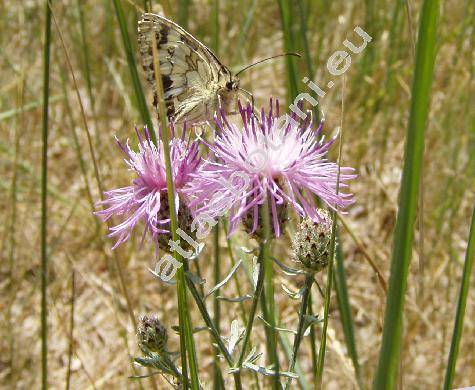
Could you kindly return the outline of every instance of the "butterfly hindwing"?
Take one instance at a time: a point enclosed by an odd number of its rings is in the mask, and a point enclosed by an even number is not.
[[[157,88],[153,66],[152,43],[152,34],[155,33],[165,100],[167,108],[167,116],[172,118],[177,122],[187,121],[196,122],[203,120],[217,108],[218,92],[230,78],[230,72],[216,57],[208,48],[175,23],[159,15],[147,13],[139,20],[138,35],[142,64],[148,80],[151,84],[154,95],[154,104],[157,108]]]

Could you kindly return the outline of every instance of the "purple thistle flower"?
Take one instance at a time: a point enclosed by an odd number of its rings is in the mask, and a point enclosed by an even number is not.
[[[196,213],[205,213],[212,216],[219,215],[224,207],[230,210],[230,234],[235,230],[239,222],[243,221],[250,233],[259,235],[259,206],[269,197],[271,216],[271,224],[276,237],[280,237],[282,220],[286,215],[286,208],[289,204],[302,216],[307,216],[318,223],[319,217],[314,197],[315,195],[331,208],[342,210],[354,202],[352,194],[336,192],[338,169],[337,164],[328,160],[326,156],[336,137],[326,142],[321,134],[323,126],[323,121],[314,130],[311,117],[299,122],[296,115],[279,117],[279,103],[276,99],[275,109],[271,98],[269,112],[262,111],[258,121],[250,105],[244,108],[238,103],[243,125],[242,130],[228,121],[224,112],[214,117],[219,130],[214,143],[208,146],[217,158],[203,165],[192,184],[193,200],[191,204],[200,206]],[[340,167],[339,189],[344,191],[348,186],[347,182],[356,177],[353,167]],[[248,183],[245,189],[238,191],[234,188],[242,188],[243,180]]]
[[[113,249],[126,241],[130,236],[135,226],[142,220],[145,224],[143,239],[148,231],[152,237],[159,240],[162,234],[166,235],[164,243],[168,243],[170,221],[167,192],[166,172],[162,141],[159,142],[160,148],[152,143],[148,129],[145,127],[142,135],[136,128],[136,133],[139,141],[137,153],[130,148],[129,141],[124,145],[115,138],[126,157],[125,161],[129,168],[136,176],[131,185],[105,192],[105,199],[96,205],[105,207],[100,211],[94,213],[105,222],[113,216],[125,217],[123,221],[117,225],[110,228],[109,237],[118,237]],[[201,160],[198,140],[191,143],[184,141],[185,129],[183,129],[183,135],[182,139],[174,138],[170,141],[170,152],[172,172],[176,194],[175,202],[179,219],[181,215],[189,216],[188,201],[184,190],[192,178],[192,174],[198,170]]]

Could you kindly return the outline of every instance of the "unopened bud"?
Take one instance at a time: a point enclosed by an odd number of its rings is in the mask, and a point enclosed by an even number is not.
[[[311,218],[305,218],[301,223],[292,241],[292,245],[294,256],[294,260],[302,265],[307,272],[316,273],[324,269],[328,264],[330,255],[330,251],[332,230],[332,220],[327,210],[319,209],[318,211],[320,222],[316,223]]]
[[[145,315],[140,318],[137,334],[138,342],[140,348],[145,352],[153,352],[162,353],[166,351],[166,346],[168,337],[166,328],[162,325],[157,316],[155,315],[149,316]]]

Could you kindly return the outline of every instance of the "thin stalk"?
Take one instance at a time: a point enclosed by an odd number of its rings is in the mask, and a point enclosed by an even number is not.
[[[177,20],[179,25],[186,29],[188,28],[189,8],[190,8],[191,0],[178,0],[178,16]]]
[[[214,342],[217,344],[218,348],[223,355],[229,367],[233,367],[233,361],[232,357],[224,344],[222,339],[212,319],[207,310],[202,298],[199,293],[192,281],[188,278],[186,278],[188,288],[194,299],[202,316],[214,339]],[[242,388],[240,373],[239,371],[234,374],[235,386],[237,390],[241,390]]]
[[[9,262],[8,266],[9,276],[9,288],[10,293],[6,311],[7,323],[9,333],[8,337],[9,351],[9,360],[11,383],[12,387],[15,388],[17,379],[15,357],[15,335],[14,331],[15,327],[13,320],[13,307],[16,296],[16,290],[15,286],[16,280],[15,270],[16,258],[16,239],[17,217],[18,187],[18,175],[20,148],[20,143],[21,131],[18,129],[23,129],[24,116],[20,114],[20,120],[14,119],[14,153],[11,184],[11,216],[9,228],[9,251],[8,256]],[[22,107],[24,98],[25,88],[25,81],[23,72],[20,73],[17,100],[17,107]]]
[[[220,267],[221,260],[220,258],[219,237],[220,237],[219,233],[220,225],[218,221],[214,229],[213,245],[214,257],[214,281],[216,286],[221,280],[220,276],[221,272]],[[214,373],[214,388],[217,389],[223,388],[224,383],[218,359],[216,355],[214,357],[213,369]],[[219,334],[220,331],[220,316],[221,318],[220,302],[217,298],[217,294],[213,294],[213,308],[214,324]]]
[[[138,73],[133,48],[128,31],[127,25],[122,7],[119,0],[113,0],[114,5],[121,32],[122,39],[127,59],[129,69],[133,85],[138,106],[142,119],[146,124],[149,130],[152,141],[156,144],[156,136],[153,130],[153,126],[143,90]]]
[[[394,243],[388,292],[387,296],[383,330],[383,336],[378,365],[372,388],[379,389],[383,388],[391,390],[395,387],[396,375],[402,340],[402,327],[407,280],[412,251],[413,233],[413,227],[416,216],[424,143],[424,135],[429,109],[430,94],[436,53],[437,25],[439,6],[439,0],[424,0],[420,16],[419,35],[417,44],[415,69],[413,78],[411,106],[406,140],[404,164],[400,193],[398,212],[394,236]]]
[[[86,164],[83,157],[82,148],[79,142],[78,136],[76,132],[76,127],[74,121],[72,110],[68,95],[66,80],[64,72],[60,71],[61,82],[62,88],[64,94],[66,111],[68,117],[72,135],[73,137],[74,147],[79,164],[80,169],[83,177],[86,195],[92,211],[94,208],[94,202],[91,191],[88,177],[87,175]],[[96,218],[96,226],[99,226],[99,222]]]
[[[42,154],[41,177],[41,375],[42,389],[48,389],[48,326],[47,322],[48,310],[47,296],[48,278],[47,230],[48,217],[47,210],[47,184],[48,162],[48,125],[49,103],[50,62],[51,30],[51,12],[48,0],[45,0],[45,41],[43,55],[43,102],[42,125]]]
[[[325,292],[324,309],[324,320],[322,329],[319,353],[317,367],[317,376],[316,389],[321,389],[322,386],[323,372],[326,350],[327,330],[329,318],[328,319],[332,287],[334,278],[333,273],[336,241],[337,225],[337,220],[336,211],[332,209],[332,231],[330,245],[329,261],[327,275],[327,284]],[[340,177],[340,171],[342,155],[343,141],[343,127],[344,103],[346,80],[343,75],[342,90],[341,115],[338,158],[338,168],[336,184],[336,194],[338,195],[339,191]]]
[[[354,323],[349,300],[346,273],[344,265],[343,254],[341,249],[341,245],[338,245],[336,249],[336,267],[334,277],[335,288],[344,336],[347,347],[348,353],[352,361],[355,373],[356,380],[360,389],[364,389],[361,373],[361,369],[359,364],[354,331]],[[337,228],[336,237],[339,238],[338,226]]]
[[[57,30],[65,56],[67,65],[72,78],[80,109],[81,116],[88,143],[89,150],[93,164],[95,180],[99,191],[101,200],[103,200],[104,193],[102,185],[101,179],[91,135],[87,121],[78,85],[73,69],[70,56],[66,46],[62,32],[52,7],[50,7],[51,16]],[[114,265],[118,275],[120,289],[121,289],[125,299],[129,316],[135,330],[137,329],[137,325],[130,297],[120,261],[119,253],[117,250],[113,252]],[[109,266],[108,269],[112,281],[113,279],[113,274],[112,270]],[[155,388],[155,384],[153,378],[149,378],[153,388]],[[127,344],[125,335],[124,340],[126,344]],[[135,370],[135,366],[131,367]]]
[[[419,194],[418,211],[418,224],[419,232],[418,239],[419,256],[418,282],[417,297],[417,302],[422,305],[424,297],[424,280],[426,264],[425,252],[424,237],[424,181],[423,168],[422,166],[421,177]]]
[[[233,251],[231,245],[231,241],[229,237],[226,237],[228,255],[231,261],[231,266],[234,267],[236,263],[234,258]],[[247,323],[247,314],[243,302],[239,302],[239,305],[241,313],[241,318],[244,323]],[[236,289],[238,296],[243,296],[241,286],[241,284],[238,276],[236,275],[234,278],[236,285]]]
[[[196,352],[193,337],[193,330],[187,303],[186,281],[185,274],[186,260],[182,258],[176,251],[173,252],[175,259],[181,262],[182,266],[177,269],[177,288],[179,313],[180,343],[182,367],[184,381],[183,385],[185,389],[187,385],[186,355],[188,352],[188,362],[190,367],[191,387],[194,390],[198,390],[200,387],[198,376],[198,366]],[[166,112],[163,89],[162,80],[160,72],[156,36],[153,32],[152,37],[152,44],[153,64],[157,86],[157,91],[159,115],[159,119],[161,123],[161,131],[166,172],[167,186],[167,194],[170,213],[170,224],[172,239],[175,242],[179,240],[177,233],[178,224],[177,217],[177,212],[175,204],[175,192],[172,171],[170,153],[170,130],[168,126]]]
[[[269,199],[267,198],[264,202],[261,209],[263,225],[264,237],[261,245],[261,249],[263,257],[264,269],[264,288],[265,292],[261,296],[262,309],[264,320],[270,324],[270,328],[265,328],[267,339],[266,345],[268,350],[268,354],[274,371],[277,373],[279,370],[279,363],[277,351],[277,343],[276,318],[274,290],[273,262],[270,256],[270,245],[271,235],[270,214]],[[281,388],[278,374],[277,375],[272,376],[272,387],[276,390]]]
[[[244,60],[243,55],[243,50],[245,47],[246,40],[248,36],[249,30],[252,24],[253,19],[257,5],[257,0],[252,0],[252,4],[248,8],[245,18],[241,26],[239,36],[237,41],[236,50],[234,51],[233,62],[234,63],[239,60],[242,61]]]
[[[20,107],[1,112],[0,115],[0,122],[5,120],[16,116],[28,111],[31,111],[37,108],[42,107],[42,99],[25,104]],[[51,105],[62,100],[64,95],[54,95],[49,97],[49,104]]]
[[[90,69],[90,65],[89,46],[87,45],[86,34],[86,30],[83,7],[85,4],[79,0],[77,0],[77,5],[79,17],[82,50],[84,58],[83,57],[84,65],[84,71],[87,89],[88,95],[90,102],[94,120],[96,124],[95,105],[95,100],[94,96],[92,92],[92,82]]]
[[[85,131],[87,136],[88,145],[93,164],[95,180],[102,200],[103,200],[104,192],[98,165],[92,141],[91,135],[87,121],[84,108],[80,94],[78,84],[73,70],[69,53],[66,47],[62,32],[52,8],[50,7],[52,19],[58,32],[62,47],[65,54],[66,61],[72,78],[78,101]],[[126,301],[128,312],[135,329],[137,328],[134,312],[133,312],[131,300],[126,285],[125,280],[117,251],[114,251],[114,264],[118,273],[120,286],[123,291],[124,297]]]
[[[300,21],[300,34],[302,41],[305,62],[307,74],[309,79],[313,80],[315,74],[314,71],[310,51],[310,47],[307,36],[307,22],[308,14],[306,15],[305,5],[303,0],[298,0],[298,4]],[[312,111],[314,120],[318,122],[320,117],[320,113],[317,105],[312,107]],[[314,99],[318,101],[318,96],[315,91],[311,90],[311,94]]]
[[[294,51],[295,48],[294,45],[295,40],[294,40],[292,32],[292,14],[291,5],[288,0],[278,0],[281,19],[282,28],[284,39],[284,45],[285,51],[290,52]],[[298,94],[297,81],[297,74],[293,56],[286,56],[287,71],[288,87],[288,103],[290,104],[297,95]]]
[[[395,0],[394,5],[389,32],[389,50],[387,56],[387,67],[386,78],[384,88],[384,94],[382,93],[379,102],[375,105],[378,109],[381,102],[385,100],[394,99],[396,80],[394,69],[395,64],[399,54],[401,45],[397,45],[397,40],[401,38],[401,32],[400,30],[403,23],[400,23],[401,10],[405,1],[406,0]],[[382,127],[381,137],[380,158],[379,157],[380,172],[382,172],[384,167],[386,150],[388,145],[390,122],[392,115],[390,115],[391,110],[386,109],[384,113],[384,121],[382,122],[386,124]]]
[[[299,320],[298,324],[297,333],[295,336],[291,361],[289,367],[289,371],[292,372],[294,371],[298,351],[303,337],[305,321],[305,316],[309,302],[311,294],[311,288],[313,284],[314,278],[314,274],[310,275],[307,275],[305,281],[305,290],[303,294],[299,314]],[[292,378],[288,378],[285,388],[286,390],[290,389]]]
[[[220,248],[219,244],[220,236],[219,232],[220,228],[220,224],[218,220],[214,230],[213,244],[214,258],[214,281],[216,286],[220,281],[221,267]],[[213,5],[211,14],[212,24],[214,27],[212,45],[215,54],[219,56],[219,43],[220,21],[219,16],[220,4],[220,0],[213,0]],[[214,389],[218,390],[224,387],[224,382],[219,363],[218,356],[214,355],[213,369],[214,373]],[[213,309],[214,323],[217,329],[218,333],[220,333],[220,316],[221,318],[220,302],[217,298],[217,294],[213,294]]]
[[[237,367],[241,368],[243,363],[246,352],[250,339],[250,335],[252,330],[256,312],[259,301],[263,290],[264,284],[264,280],[265,263],[263,259],[262,247],[257,260],[257,265],[259,266],[258,277],[250,311],[244,337],[240,355],[238,360]]]
[[[335,251],[336,237],[335,233],[336,227],[336,218],[334,210],[332,213],[333,222],[332,223],[332,235],[330,243],[330,260],[328,265],[327,278],[327,283],[325,292],[324,311],[324,320],[321,335],[320,347],[319,352],[317,366],[317,375],[316,389],[322,389],[322,380],[325,357],[326,350],[326,346],[327,334],[329,309],[330,305],[331,291],[333,286],[333,268]]]
[[[151,0],[144,0],[143,3],[144,11],[147,12],[151,12],[152,5],[151,4]]]
[[[236,264],[235,259],[233,252],[232,245],[230,237],[227,234],[226,237],[227,251],[233,268]],[[239,302],[240,312],[243,323],[247,323],[247,313],[243,302]],[[236,285],[236,289],[238,296],[243,296],[242,292],[241,285],[239,278],[236,273],[234,278]],[[259,378],[257,373],[253,371],[253,375],[256,382],[257,389],[261,388],[260,387],[259,382]],[[227,229],[227,223],[224,219],[224,230],[226,233]],[[249,271],[247,265],[244,265],[245,269]],[[249,276],[249,274],[247,271],[247,275]],[[252,280],[252,277],[249,279]]]
[[[311,327],[310,332],[310,343],[311,349],[312,363],[312,367],[313,381],[316,382],[316,375],[317,369],[318,355],[316,347],[316,338],[315,331],[314,327]],[[309,299],[308,308],[307,306],[308,313],[310,316],[314,315],[313,308],[313,303],[312,294],[310,294]]]
[[[284,352],[287,359],[289,361],[291,360],[292,352],[292,347],[288,338],[285,332],[279,332],[278,337],[279,335],[279,342],[281,347]],[[295,372],[298,376],[297,380],[299,384],[299,387],[303,390],[308,390],[310,387],[305,377],[305,373],[302,369],[298,361],[296,361],[295,366]]]
[[[381,271],[367,250],[364,243],[359,239],[343,217],[340,215],[336,215],[345,229],[353,240],[356,245],[357,245],[358,249],[363,255],[375,273],[378,279],[379,283],[381,287],[386,294],[388,288],[386,279]]]
[[[219,55],[220,48],[219,44],[220,40],[220,21],[219,17],[220,7],[220,0],[213,0],[214,5],[212,11],[212,23],[214,27],[212,45],[213,50],[216,55]]]
[[[468,293],[475,255],[475,208],[474,206],[471,222],[464,266],[460,289],[451,344],[447,365],[443,389],[446,390],[453,388],[453,382],[455,374],[456,362],[463,330],[463,326]]]
[[[70,314],[70,318],[68,338],[69,343],[68,350],[68,357],[66,379],[66,387],[65,385],[66,390],[70,390],[71,368],[72,359],[74,344],[74,326],[75,320],[74,316],[75,302],[75,271],[73,268],[71,275],[71,287]]]

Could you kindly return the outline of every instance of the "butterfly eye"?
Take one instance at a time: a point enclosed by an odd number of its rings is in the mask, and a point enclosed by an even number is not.
[[[236,84],[232,81],[228,81],[226,84],[226,88],[229,90],[232,90],[234,88],[234,84]]]

